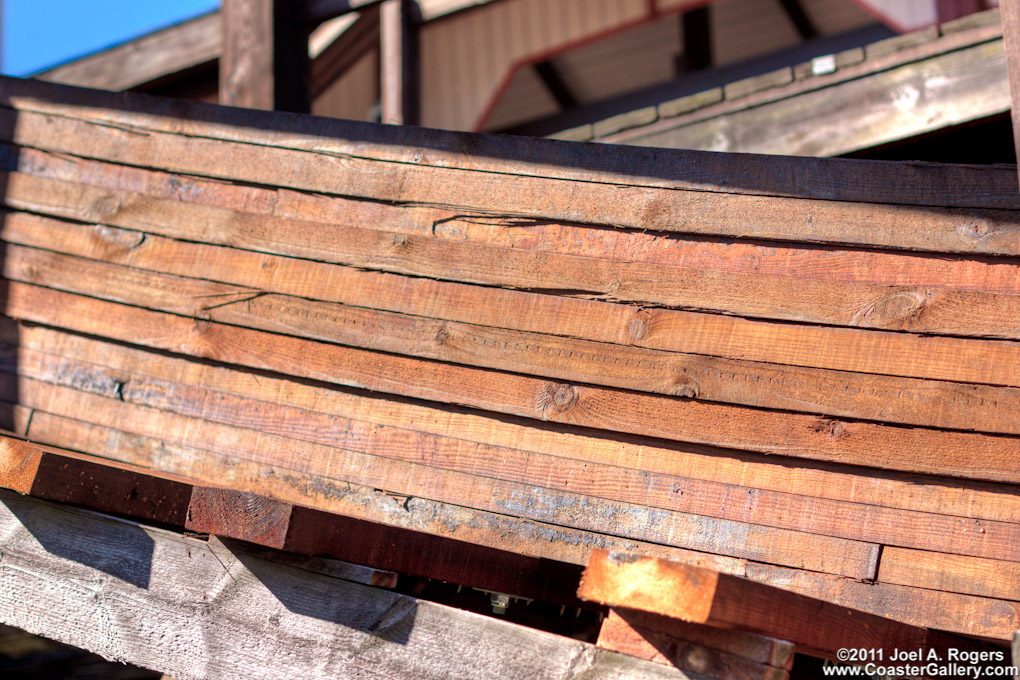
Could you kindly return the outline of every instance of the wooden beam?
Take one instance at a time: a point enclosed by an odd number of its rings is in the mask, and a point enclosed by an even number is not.
[[[1020,163],[1020,0],[1000,0],[1006,66],[1011,102],[1010,109],[1013,129],[1014,143],[1019,165]]]
[[[680,115],[664,115],[652,123],[598,139],[609,143],[753,153],[774,153],[804,156],[840,155],[1004,113],[1009,107],[1002,45],[988,44],[1001,30],[997,23],[954,33],[916,46],[879,56],[862,52],[858,63],[841,63],[834,73],[802,78],[739,97],[707,101]],[[926,77],[936,72],[942,84],[938,90],[925,89]],[[844,54],[836,55],[836,62],[843,62]],[[677,104],[666,102],[662,111]],[[893,91],[908,99],[891,97]],[[913,92],[925,93],[915,100]]]
[[[35,77],[49,81],[108,90],[124,90],[142,87],[146,84],[200,65],[214,62],[220,57],[222,40],[221,16],[218,11],[150,34],[132,41],[42,72]]]
[[[416,3],[406,0],[385,0],[380,7],[381,54],[380,85],[381,97],[382,123],[396,125],[418,125],[420,67],[418,56],[417,25],[420,19]]]
[[[374,199],[472,206],[465,193],[485,195],[477,208],[507,216],[526,216],[663,231],[695,230],[709,204],[718,202],[715,221],[724,215],[755,215],[729,233],[714,221],[710,233],[761,239],[779,224],[803,229],[801,209],[812,206],[814,226],[831,218],[824,208],[846,208],[833,202],[868,202],[869,225],[876,205],[925,206],[924,225],[947,208],[1018,209],[1020,201],[1012,169],[953,165],[729,154],[698,151],[586,145],[550,140],[385,126],[326,118],[293,118],[265,111],[232,109],[176,100],[156,100],[138,95],[101,93],[36,81],[7,78],[0,80],[0,103],[18,111],[18,126],[6,140],[55,151],[204,176],[227,177],[233,180],[334,194],[363,191]],[[1000,216],[977,213],[983,219],[957,235],[958,250],[974,252],[975,244],[997,240]],[[428,168],[429,190],[422,196],[396,188],[410,184],[405,170]],[[102,125],[147,130],[144,139],[111,141],[102,134]],[[861,229],[859,220],[851,226],[857,242],[876,248],[888,245],[878,230]],[[734,196],[800,198],[806,203],[785,201],[777,214],[767,202],[734,204]],[[156,151],[165,134],[172,134],[191,162]],[[58,118],[82,116],[84,106],[92,125],[66,134]],[[347,174],[363,164],[387,171],[356,181]],[[541,202],[531,195],[512,196],[533,180],[544,187]],[[27,125],[32,113],[47,115],[45,135]],[[901,225],[915,212],[906,207],[898,211]],[[960,49],[951,39],[938,45],[939,50]],[[369,178],[385,174],[385,190]],[[705,204],[691,203],[689,193],[706,200]],[[229,153],[230,163],[219,163],[217,157]],[[249,166],[241,161],[248,152],[254,160]],[[348,164],[336,164],[338,154],[347,158]],[[465,182],[452,182],[454,169]],[[216,143],[215,150],[198,148],[207,143]],[[812,239],[786,234],[791,241]],[[927,233],[911,224],[908,230]]]
[[[297,4],[283,0],[224,0],[222,7],[222,57],[220,61],[220,103],[225,105],[274,110],[305,112],[309,111],[308,82],[308,30],[302,22]]]
[[[276,562],[233,543],[201,539],[23,497],[0,491],[0,581],[0,621],[23,629],[186,680],[231,677],[271,680],[283,677],[364,677],[375,675],[407,680],[504,677],[509,669],[530,678],[554,680],[629,678],[655,680],[687,677],[680,671],[598,649],[593,645]]]
[[[584,574],[578,593],[580,597],[612,606],[641,610],[690,622],[741,630],[789,641],[802,652],[837,660],[837,651],[846,648],[883,649],[888,659],[895,650],[934,650],[940,660],[947,660],[951,649],[1001,654],[1001,648],[954,636],[901,623],[733,576],[659,559],[618,552],[594,551]]]
[[[613,607],[603,622],[596,646],[651,661],[675,666],[685,671],[723,680],[734,678],[766,680],[786,680],[793,663],[794,647],[789,643],[735,630],[724,630],[696,624],[691,624],[644,612]]]
[[[378,584],[388,581],[387,575],[396,572],[571,606],[580,604],[574,596],[581,570],[575,566],[542,559],[304,507],[251,493],[198,485],[184,477],[76,453],[43,447],[0,434],[0,487],[42,499],[76,505],[145,522],[247,541],[253,544],[302,555],[324,556],[367,567],[362,582]]]

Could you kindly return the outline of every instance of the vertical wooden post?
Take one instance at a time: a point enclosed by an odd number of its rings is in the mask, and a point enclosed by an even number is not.
[[[1006,61],[1011,98],[1011,113],[1014,138],[1014,147],[1017,152],[1018,161],[1020,161],[1020,0],[1000,0]]]
[[[222,15],[223,47],[220,61],[219,100],[221,104],[262,109],[307,112],[310,106],[307,87],[309,62],[307,48],[308,35],[299,15],[300,3],[283,0],[223,0],[221,8]]]
[[[381,119],[383,123],[413,125],[418,123],[418,69],[416,25],[417,27],[417,4],[406,0],[385,0],[380,7],[381,101]]]

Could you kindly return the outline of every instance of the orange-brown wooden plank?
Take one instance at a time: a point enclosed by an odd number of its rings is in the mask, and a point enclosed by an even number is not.
[[[570,458],[568,448],[543,454],[521,449],[467,441],[444,434],[429,434],[413,429],[413,422],[396,427],[353,418],[343,414],[321,414],[279,405],[262,403],[180,385],[159,391],[90,372],[86,367],[66,365],[44,378],[69,385],[108,385],[107,397],[118,400],[111,405],[91,395],[81,395],[26,377],[19,381],[17,398],[27,405],[68,416],[88,404],[97,422],[114,422],[102,410],[130,408],[119,404],[139,404],[166,410],[165,421],[192,428],[203,426],[186,418],[171,418],[170,412],[206,419],[229,426],[256,427],[263,433],[409,462],[418,462],[445,470],[584,494],[607,500],[845,538],[939,550],[951,549],[964,553],[1020,560],[1015,544],[1020,542],[1020,525],[851,504],[649,472],[621,466],[617,458],[583,461]]]
[[[32,420],[32,438],[91,451],[107,452],[114,450],[126,460],[188,474],[214,484],[268,494],[297,503],[342,514],[440,535],[454,534],[460,539],[490,546],[497,535],[496,547],[547,559],[584,565],[595,547],[634,551],[736,574],[909,623],[988,638],[1009,639],[1020,614],[1020,605],[1004,601],[844,578],[801,569],[785,568],[580,530],[509,515],[472,511],[455,504],[437,503],[421,497],[404,497],[330,478],[206,450],[198,451],[163,441],[39,412]]]
[[[337,377],[338,367],[358,356],[348,349],[249,330],[224,326],[206,321],[165,315],[11,282],[7,287],[6,311],[16,318],[71,327],[82,332],[117,335],[121,339],[198,356],[360,387],[367,386],[360,380],[342,380]],[[835,446],[789,448],[777,447],[776,452],[886,468],[1003,481],[1015,478],[1016,472],[1011,463],[1016,447],[1014,438],[919,429],[903,429],[893,432],[877,425],[825,420],[817,424],[811,419],[803,431],[808,441],[835,442]],[[457,336],[435,332],[425,340],[441,350],[457,341]],[[363,362],[394,364],[392,354],[362,353]],[[279,354],[291,345],[299,358],[296,364],[281,365]],[[430,370],[420,362],[411,360],[408,373],[422,379],[422,371]],[[451,383],[435,386],[440,401],[450,401]],[[542,346],[536,344],[528,353],[554,363],[559,358],[534,351]],[[688,401],[684,409],[725,409]],[[898,436],[900,443],[895,450],[886,450],[888,437]],[[581,358],[590,364],[592,377],[600,354]],[[325,362],[326,371],[310,370],[309,363]],[[469,379],[459,388],[471,392],[473,380]],[[648,388],[643,382],[619,385]],[[619,367],[614,373],[624,379],[629,379]],[[578,378],[573,374],[556,374],[552,377]],[[840,449],[848,442],[855,454]],[[494,358],[500,354],[498,345],[491,353]],[[459,351],[468,351],[475,345],[469,344]],[[756,413],[751,419],[770,417]],[[248,346],[255,350],[254,355],[243,349]],[[874,438],[876,447],[866,445]],[[362,374],[370,366],[360,366]],[[419,392],[416,396],[433,396]]]
[[[19,173],[6,174],[4,200],[8,205],[175,237],[272,252],[378,270],[495,286],[584,294],[628,302],[723,312],[756,318],[932,333],[1020,338],[1014,319],[1020,314],[1020,295],[789,277],[752,271],[735,272],[690,266],[675,266],[489,245],[354,226],[347,222],[324,229],[317,223],[253,214],[40,178]],[[910,354],[891,348],[886,351],[907,362]],[[952,342],[928,340],[926,347]],[[894,337],[882,336],[891,345]]]
[[[814,158],[798,158],[745,154],[728,154],[668,149],[582,145],[548,140],[525,140],[515,137],[413,129],[397,130],[351,121],[263,113],[127,94],[113,94],[32,81],[4,80],[0,89],[0,102],[26,110],[87,117],[118,128],[140,127],[190,135],[324,152],[340,159],[374,158],[387,163],[418,164],[471,170],[481,174],[519,174],[606,185],[621,185],[740,194],[809,197],[832,201],[870,201],[925,206],[954,205],[964,207],[1020,207],[1020,201],[1011,174],[1003,168],[923,164],[906,164]]]
[[[629,382],[616,384],[679,394],[697,395],[707,400],[912,424],[1006,433],[1020,432],[1012,411],[1020,406],[1015,390],[982,385],[960,386],[917,380],[778,366],[776,362],[860,370],[901,371],[903,366],[890,363],[887,335],[813,327],[797,327],[670,310],[639,310],[629,306],[367,272],[325,264],[176,241],[116,229],[84,227],[17,213],[5,216],[2,234],[5,239],[50,249],[57,248],[87,257],[186,275],[200,268],[207,277],[236,282],[242,291],[275,290],[299,297],[333,300],[361,307],[378,307],[410,315],[426,315],[485,326],[504,327],[698,355],[677,358],[676,375],[663,386],[659,372],[628,373]],[[91,277],[71,271],[67,260],[47,265],[7,258],[7,268],[33,272],[32,280],[59,287],[63,278],[80,285],[91,283],[96,295],[127,294],[92,272]],[[230,287],[220,287],[213,297],[189,297],[182,309],[199,310],[251,295],[219,296]],[[538,360],[553,361],[517,347],[511,362],[515,368]],[[915,369],[924,353],[923,344],[907,346],[891,356],[913,355]],[[668,423],[662,421],[646,434],[668,437]],[[758,360],[766,363],[712,359],[704,353]],[[970,363],[985,365],[984,344],[972,343],[981,357]],[[360,344],[381,342],[365,334],[355,336]],[[175,302],[160,289],[159,299],[163,304]],[[604,360],[596,366],[598,376],[606,374]],[[767,392],[758,388],[763,381],[771,386]],[[130,280],[137,282],[141,274],[133,273]],[[905,341],[900,333],[892,340]]]
[[[436,434],[455,433],[458,438],[497,446],[512,442],[517,448],[550,454],[568,452],[571,458],[593,462],[609,462],[646,471],[708,481],[743,484],[748,487],[884,507],[1020,523],[1020,498],[1003,485],[974,483],[829,465],[791,466],[780,460],[679,445],[662,446],[650,441],[602,437],[596,432],[563,431],[533,427],[525,420],[493,418],[487,414],[447,410],[436,406],[369,398],[345,391],[173,357],[40,327],[26,327],[7,321],[0,324],[0,364],[5,370],[132,401],[164,405],[171,411],[181,403],[173,397],[185,386],[281,406]],[[584,423],[601,426],[595,417],[618,408],[637,414],[646,412],[635,403],[613,401],[611,392]],[[666,420],[675,417],[666,401],[656,411]],[[588,388],[577,388],[582,402]],[[515,393],[511,386],[503,386],[508,395]],[[540,390],[530,395],[535,400],[543,394]]]
[[[890,546],[885,546],[879,564],[878,581],[888,583],[1011,600],[1020,600],[1020,564],[993,559],[968,557],[954,554],[919,551]]]
[[[720,630],[708,628],[707,634],[697,629],[706,627],[688,624],[686,629],[681,621],[675,627],[668,624],[675,621],[641,612],[612,607],[603,623],[597,641],[599,647],[675,667],[712,678],[751,680],[786,680],[789,676],[788,670],[793,660],[793,645],[737,631],[726,631],[720,636],[731,642],[744,636],[755,642],[763,640],[772,642],[778,652],[782,647],[789,662],[784,668],[744,657],[725,650],[725,644],[714,642],[712,634]]]
[[[1009,211],[979,209],[917,208],[674,190],[538,178],[495,172],[472,173],[461,170],[374,161],[346,154],[317,153],[158,132],[126,132],[131,123],[115,126],[99,121],[92,123],[73,118],[74,110],[53,116],[21,110],[15,113],[0,111],[0,126],[14,130],[3,136],[19,145],[196,175],[400,203],[444,205],[468,211],[533,219],[550,219],[699,235],[860,245],[922,251],[1020,255],[1016,213]]]
[[[796,645],[798,650],[827,658],[835,658],[837,650],[845,648],[883,649],[890,657],[894,650],[935,650],[940,659],[948,659],[948,650],[993,651],[999,648],[943,633],[905,624],[733,576],[663,560],[618,552],[595,551],[585,570],[578,593],[580,597],[613,606],[637,609],[696,623],[743,630],[786,640]]]
[[[264,187],[231,184],[199,178],[46,153],[39,150],[0,144],[0,169],[133,193],[259,214],[293,218],[326,224],[384,225],[390,231],[509,247],[705,269],[902,286],[918,286],[1009,293],[1020,293],[1020,280],[1015,263],[999,258],[965,256],[946,258],[884,250],[842,249],[795,244],[760,243],[679,236],[657,232],[601,228],[584,225],[471,214],[435,206],[398,205]]]

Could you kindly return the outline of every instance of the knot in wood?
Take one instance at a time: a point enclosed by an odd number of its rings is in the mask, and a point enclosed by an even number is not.
[[[839,440],[847,436],[846,428],[842,422],[836,420],[826,419],[820,419],[818,423],[815,427],[815,431],[820,433],[834,440]]]
[[[993,232],[993,228],[988,219],[978,216],[971,216],[960,228],[962,235],[970,239],[977,240],[983,239],[987,237]]]
[[[644,338],[647,332],[647,325],[642,319],[633,319],[629,325],[629,331],[631,336],[636,340],[640,340]]]
[[[441,327],[437,329],[434,337],[436,344],[440,345],[444,344],[449,337],[449,332],[445,327]]]
[[[914,290],[905,290],[893,294],[879,300],[860,314],[856,315],[852,321],[857,325],[865,325],[881,327],[908,328],[915,324],[924,313],[928,297],[924,291]]]
[[[690,669],[695,672],[702,673],[708,671],[711,663],[711,659],[706,649],[701,647],[691,646],[685,655],[685,659]]]
[[[576,388],[570,384],[548,383],[543,387],[539,397],[539,405],[544,417],[548,418],[568,410],[578,401],[578,393]]]
[[[671,387],[671,395],[693,399],[699,397],[700,389],[698,384],[694,379],[682,372],[678,372],[673,379]]]
[[[109,218],[117,214],[121,208],[121,199],[117,195],[109,194],[101,197],[94,202],[92,206],[91,212],[95,219],[100,219]]]

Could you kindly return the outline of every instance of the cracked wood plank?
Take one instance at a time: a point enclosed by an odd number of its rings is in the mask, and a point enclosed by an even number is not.
[[[798,158],[596,145],[414,128],[388,130],[383,126],[333,119],[233,109],[126,93],[104,93],[41,82],[5,79],[0,90],[0,102],[27,117],[30,111],[86,117],[109,126],[254,144],[266,150],[270,147],[311,150],[336,159],[370,158],[387,163],[420,165],[434,171],[448,168],[471,169],[470,184],[490,173],[503,182],[514,176],[568,180],[601,185],[604,192],[615,185],[785,197],[798,196],[834,201],[864,201],[909,205],[1015,209],[1020,206],[1014,175],[1005,168],[913,163],[891,163],[812,158]],[[196,156],[207,161],[216,156]]]
[[[33,176],[146,195],[152,198],[183,200],[190,203],[276,217],[288,217],[324,224],[384,224],[389,231],[533,250],[543,250],[648,263],[683,265],[738,272],[757,272],[777,275],[901,286],[920,286],[1009,293],[1020,292],[1016,266],[1005,260],[975,257],[941,258],[891,251],[825,248],[740,241],[717,242],[713,240],[626,229],[608,229],[553,221],[469,214],[423,206],[405,206],[264,187],[233,184],[53,154],[43,151],[0,144],[0,168]],[[99,218],[99,214],[86,212],[88,222]]]
[[[491,286],[589,296],[630,303],[734,314],[746,317],[857,327],[983,337],[1020,338],[1014,319],[1020,314],[1020,296],[994,292],[923,286],[892,286],[706,267],[629,261],[617,256],[602,257],[500,246],[350,225],[351,216],[325,230],[319,223],[249,213],[15,173],[6,175],[4,202],[9,206],[170,237],[395,273]]]
[[[582,361],[582,344],[600,354],[616,352],[611,346],[576,343],[578,339],[628,346],[617,351],[658,361],[666,355],[649,350],[675,351],[674,380],[663,383],[659,374],[625,372],[621,386],[725,402],[902,423],[1006,433],[1018,432],[1015,419],[1000,410],[1011,402],[1011,390],[977,385],[966,387],[875,375],[874,372],[920,373],[923,377],[961,377],[950,372],[964,362],[972,370],[997,370],[985,358],[989,345],[977,342],[807,326],[782,325],[723,316],[629,306],[362,271],[351,268],[180,241],[104,227],[87,227],[20,213],[6,214],[1,236],[8,241],[74,253],[86,258],[187,277],[200,268],[206,278],[233,280],[235,286],[207,284],[204,294],[183,278],[149,276],[123,268],[105,269],[128,277],[120,291],[88,270],[104,266],[91,261],[83,274],[69,277],[77,287],[91,282],[100,296],[136,294],[131,300],[144,306],[144,280],[160,287],[159,308],[206,317],[205,308],[219,306],[213,300],[241,300],[274,291],[293,296],[327,300],[371,310],[399,312],[397,325],[405,327],[416,316],[567,337],[546,338],[559,348],[561,358],[573,352]],[[26,279],[61,288],[76,260],[61,260],[59,267],[45,262],[57,256],[36,254],[37,267],[29,263],[30,250],[21,259],[7,258],[7,269]],[[511,365],[557,365],[555,358],[519,350]],[[356,334],[350,342],[379,348],[387,335]],[[460,351],[452,340],[430,350],[436,356],[453,356]],[[301,316],[291,323],[273,323],[289,332],[315,323]],[[237,309],[218,312],[239,316],[241,325],[260,324]],[[271,296],[284,311],[301,312],[278,296]],[[167,294],[174,281],[182,290],[184,301]],[[536,337],[496,332],[498,338]],[[605,374],[604,362],[594,368],[596,376]],[[330,325],[326,337],[336,337],[337,327]],[[757,389],[762,381],[771,385],[768,393]],[[582,370],[585,381],[600,381]],[[413,344],[421,353],[433,343],[423,345]],[[485,340],[491,341],[492,330],[484,329]],[[991,345],[1007,351],[1012,345]],[[815,371],[811,367],[840,369]],[[396,351],[407,352],[404,342]]]
[[[4,623],[100,653],[109,658],[159,670],[181,680],[232,677],[263,678],[328,676],[347,679],[382,674],[395,678],[512,677],[566,680],[573,678],[685,678],[681,672],[602,650],[581,642],[266,560],[235,544],[200,539],[22,497],[5,491],[0,492],[0,540],[4,558],[0,566],[0,615]]]

